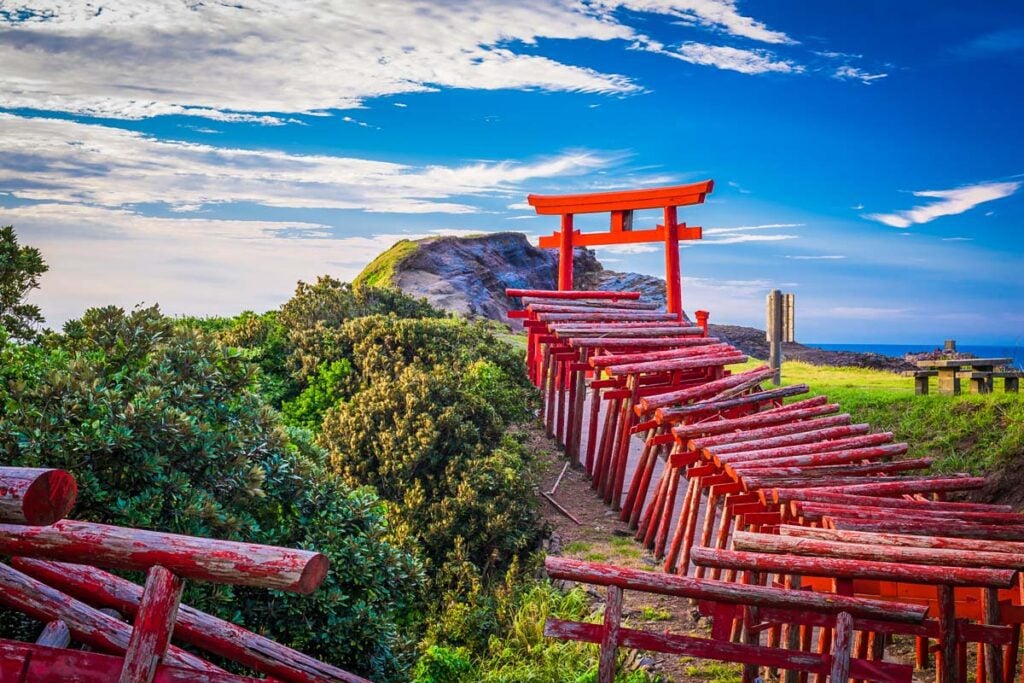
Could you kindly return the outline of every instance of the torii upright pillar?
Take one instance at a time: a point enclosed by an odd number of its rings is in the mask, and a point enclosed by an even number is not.
[[[708,180],[693,184],[618,192],[595,193],[578,195],[528,195],[528,202],[541,215],[561,215],[561,229],[551,235],[540,238],[539,246],[543,248],[559,248],[558,289],[564,291],[573,290],[573,255],[574,247],[653,242],[664,243],[665,254],[666,305],[669,312],[682,316],[682,293],[679,251],[679,241],[702,239],[702,229],[678,223],[678,207],[701,204],[713,189],[713,180]],[[605,233],[582,233],[574,228],[574,214],[611,212],[610,232]],[[633,231],[633,212],[637,210],[663,208],[663,223],[652,229]]]

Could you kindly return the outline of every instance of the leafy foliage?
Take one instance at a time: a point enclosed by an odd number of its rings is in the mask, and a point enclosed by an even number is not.
[[[25,298],[33,290],[39,288],[39,277],[49,270],[38,249],[28,246],[21,246],[12,226],[0,227],[0,327],[5,328],[9,336],[15,340],[28,341],[35,337],[37,327],[43,323],[43,317],[38,306],[26,303]]]
[[[76,518],[121,525],[298,547],[315,547],[333,560],[327,583],[313,596],[301,597],[191,583],[189,600],[198,607],[224,616],[337,663],[387,681],[404,667],[397,627],[418,594],[419,568],[410,556],[389,543],[384,505],[367,489],[353,490],[326,468],[326,456],[303,430],[287,430],[251,386],[257,370],[238,349],[226,347],[202,330],[176,324],[153,307],[127,312],[110,307],[92,310],[34,346],[5,343],[0,349],[0,446],[3,461],[14,465],[63,467],[74,473],[80,485]]]

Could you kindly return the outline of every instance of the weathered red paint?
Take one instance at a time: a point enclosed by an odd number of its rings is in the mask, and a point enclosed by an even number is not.
[[[693,550],[692,561],[701,566],[753,571],[839,578],[883,580],[924,584],[983,587],[1008,588],[1015,584],[1016,574],[1015,570],[909,564],[810,556],[780,555],[700,547]]]
[[[507,288],[504,294],[510,298],[532,297],[543,299],[564,299],[568,300],[579,299],[610,300],[620,299],[625,300],[637,300],[642,296],[640,291],[601,291],[597,290],[577,291],[542,290]]]
[[[141,602],[133,626],[129,643],[124,658],[124,663],[118,683],[151,683],[157,668],[166,654],[174,627],[184,584],[180,577],[158,565],[149,569]]]
[[[704,580],[579,561],[566,558],[548,556],[545,561],[546,572],[553,578],[604,586],[615,585],[627,590],[636,590],[666,595],[739,604],[813,610],[833,614],[846,610],[855,616],[904,622],[917,623],[924,619],[927,607],[880,600],[831,595],[825,595],[802,591],[791,591],[761,586],[747,586],[724,581]]]
[[[121,655],[127,650],[131,636],[131,626],[109,616],[7,565],[0,564],[0,603],[44,623],[56,620],[65,621],[75,640],[102,651]],[[206,661],[172,646],[167,653],[167,664],[207,672],[221,672],[221,669]]]
[[[181,604],[173,638],[289,683],[370,683],[365,679],[313,658],[270,639],[186,605]],[[12,562],[16,568],[79,599],[95,604],[108,606],[130,615],[137,613],[143,592],[140,586],[104,571],[88,566],[16,557]]]
[[[670,408],[659,408],[654,414],[659,421],[670,421],[683,418],[699,412],[718,412],[742,406],[759,404],[767,401],[780,399],[809,392],[809,388],[805,383],[774,389],[729,399],[704,401],[685,406]]]
[[[738,430],[788,423],[798,420],[811,418],[836,413],[840,408],[838,404],[828,404],[826,397],[817,397],[808,400],[814,404],[784,412],[764,411],[747,416],[736,418],[728,418],[724,419],[677,426],[672,430],[678,439],[683,440],[700,436],[707,436],[726,433]]]
[[[159,564],[184,578],[276,589],[308,594],[318,587],[327,573],[328,559],[320,553],[261,545],[192,537],[76,521],[65,520],[49,527],[32,527],[0,525],[0,553],[73,562],[87,561],[97,566],[119,569],[144,570]]]
[[[75,501],[77,493],[77,485],[72,475],[63,470],[43,468],[0,467],[0,523],[10,523],[45,526],[55,523],[69,513]]]
[[[111,683],[119,676],[123,663],[123,658],[99,653],[49,647],[0,639],[0,680],[4,683]],[[154,683],[270,683],[258,679],[221,672],[201,671],[171,666],[159,666],[155,673]]]

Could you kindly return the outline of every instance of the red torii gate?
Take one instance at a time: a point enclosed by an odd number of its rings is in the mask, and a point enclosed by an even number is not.
[[[678,241],[702,239],[702,228],[678,224],[677,207],[701,204],[713,189],[713,179],[697,183],[639,190],[568,195],[528,195],[528,201],[539,215],[561,215],[561,228],[551,235],[539,238],[540,248],[559,248],[559,268],[558,289],[565,291],[573,289],[573,251],[575,247],[652,242],[663,242],[665,246],[667,311],[678,315],[682,314],[682,299]],[[582,233],[572,227],[574,214],[611,212],[610,233]],[[633,210],[662,208],[664,212],[663,224],[651,229],[633,230]]]

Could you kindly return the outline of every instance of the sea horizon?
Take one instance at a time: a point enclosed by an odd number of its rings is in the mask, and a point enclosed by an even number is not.
[[[800,342],[807,346],[836,351],[850,351],[864,353],[876,353],[887,356],[901,358],[908,353],[920,353],[942,348],[944,343],[896,344],[866,343],[836,343]],[[1024,344],[1019,343],[991,344],[961,344],[957,343],[957,351],[971,353],[980,358],[1008,357],[1013,359],[1012,364],[1018,368],[1024,368]]]

